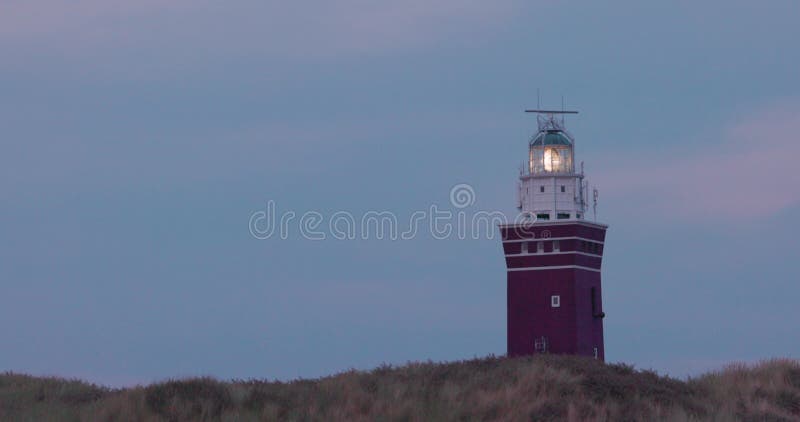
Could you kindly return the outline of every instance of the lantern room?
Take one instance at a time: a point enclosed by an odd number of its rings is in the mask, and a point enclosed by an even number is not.
[[[561,127],[552,127],[537,132],[532,138],[529,144],[529,174],[533,175],[540,174],[569,174],[574,173],[574,158],[573,141],[570,136]]]

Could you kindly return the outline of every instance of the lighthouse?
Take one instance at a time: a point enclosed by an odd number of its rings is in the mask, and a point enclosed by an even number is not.
[[[537,115],[538,129],[529,140],[527,159],[520,172],[518,186],[517,207],[522,217],[514,223],[500,226],[507,271],[507,352],[509,357],[545,353],[581,355],[604,360],[603,321],[605,315],[602,304],[601,268],[607,225],[596,222],[597,189],[590,194],[582,163],[576,171],[575,139],[565,127],[565,116],[577,111],[525,110]]]

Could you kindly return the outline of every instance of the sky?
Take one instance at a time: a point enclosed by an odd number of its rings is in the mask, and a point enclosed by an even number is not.
[[[295,218],[286,235],[260,239],[251,233],[251,218],[274,204],[277,215],[389,212],[406,222],[417,210],[501,211],[513,216],[517,175],[536,121],[522,110],[536,106],[577,108],[581,113],[566,120],[591,184],[599,189],[597,220],[609,224],[603,270],[606,359],[681,377],[696,375],[734,361],[752,362],[773,357],[800,358],[798,261],[800,90],[800,3],[795,1],[653,2],[464,1],[232,1],[6,0],[0,8],[0,370],[78,378],[119,387],[194,375],[285,380],[422,360],[445,361],[505,353],[505,265],[499,238],[441,238],[423,229],[410,239],[306,239]],[[467,184],[475,201],[460,209],[449,201],[452,187]]]

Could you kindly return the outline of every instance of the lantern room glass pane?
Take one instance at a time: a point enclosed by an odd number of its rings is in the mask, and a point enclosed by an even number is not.
[[[529,153],[530,160],[529,169],[531,174],[542,173],[572,173],[574,168],[572,158],[572,147],[556,147],[552,146],[540,147],[532,146]]]

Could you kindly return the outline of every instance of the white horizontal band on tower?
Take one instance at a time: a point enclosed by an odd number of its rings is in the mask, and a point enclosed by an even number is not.
[[[578,269],[595,272],[601,272],[600,269],[591,268],[582,266],[574,265],[567,265],[565,266],[551,266],[533,267],[511,268],[506,269],[508,272],[525,271],[537,271],[546,270],[569,269]]]
[[[577,254],[586,256],[600,258],[604,257],[601,255],[593,254],[577,251],[563,251],[559,252],[545,252],[539,253],[533,252],[514,254],[506,254],[505,257],[517,257],[540,256],[558,255],[571,254]]]
[[[580,237],[576,237],[563,237],[535,238],[515,239],[503,240],[503,243],[511,243],[528,242],[535,241],[566,240],[582,240],[597,243],[602,245],[605,241],[601,241],[587,238]]]

